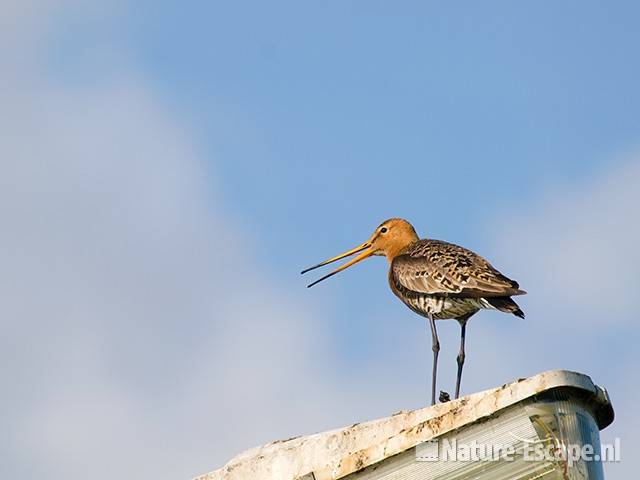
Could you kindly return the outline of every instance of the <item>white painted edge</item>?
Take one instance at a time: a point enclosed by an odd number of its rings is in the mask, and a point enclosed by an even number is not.
[[[411,411],[402,411],[391,416],[334,430],[271,443],[245,451],[232,459],[222,468],[198,477],[193,480],[303,480],[335,480],[411,448],[420,443],[488,416],[533,396],[552,389],[563,387],[574,388],[588,392],[604,410],[603,419],[599,420],[600,427],[605,428],[613,419],[613,411],[606,391],[596,386],[587,375],[565,370],[552,370],[524,379],[520,379],[500,387],[469,395],[453,401]]]

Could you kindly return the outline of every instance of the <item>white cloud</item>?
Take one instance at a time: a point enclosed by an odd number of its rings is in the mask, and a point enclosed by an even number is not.
[[[39,66],[38,38],[45,38],[46,12],[34,8],[18,12],[13,19],[32,31],[28,42],[22,43],[24,31],[12,38],[17,49],[3,59],[11,71],[1,92],[0,199],[2,287],[0,366],[6,386],[1,402],[3,477],[75,478],[90,474],[95,478],[131,477],[186,478],[221,465],[229,457],[252,444],[310,429],[333,416],[326,406],[340,388],[317,360],[324,343],[321,324],[274,286],[271,277],[255,268],[249,244],[220,207],[210,184],[206,161],[175,114],[165,109],[150,87],[132,71],[98,85],[71,89],[53,86]],[[282,394],[296,387],[298,396]]]
[[[15,28],[12,53],[2,58],[6,74],[0,96],[2,106],[0,154],[1,289],[0,316],[0,373],[8,386],[0,400],[2,477],[80,478],[90,473],[93,478],[185,478],[217,468],[242,450],[278,438],[308,433],[391,413],[408,406],[392,392],[419,388],[409,375],[398,375],[393,366],[375,365],[353,380],[336,367],[325,323],[285,293],[253,257],[251,241],[225,212],[213,188],[207,159],[179,116],[165,107],[148,82],[129,65],[115,64],[104,80],[68,86],[47,76],[43,42],[50,37],[54,5],[30,6],[14,16]],[[388,389],[381,393],[374,378],[388,368]]]
[[[634,153],[616,162],[590,179],[548,193],[546,197],[528,207],[512,212],[493,228],[501,235],[495,242],[502,261],[510,266],[530,295],[522,299],[527,315],[526,338],[516,339],[511,331],[505,341],[520,346],[512,355],[511,368],[524,372],[534,366],[535,371],[545,368],[570,368],[592,375],[595,381],[608,389],[611,394],[617,418],[613,425],[603,432],[603,438],[611,441],[616,436],[622,438],[623,462],[606,466],[607,478],[630,478],[634,462],[624,458],[624,451],[629,451],[634,433],[640,426],[640,417],[633,401],[640,393],[640,389],[631,377],[639,368],[636,301],[638,296],[640,261],[640,224],[637,219],[640,202],[640,153]]]
[[[569,187],[549,195],[543,202],[529,210],[513,213],[514,218],[503,232],[501,248],[507,251],[518,250],[518,255],[513,255],[513,261],[519,263],[520,271],[526,274],[527,285],[534,285],[536,294],[548,300],[548,307],[560,313],[583,317],[588,321],[600,324],[605,317],[608,325],[628,324],[635,319],[629,314],[635,305],[636,290],[640,284],[637,273],[640,266],[640,251],[637,247],[640,240],[640,225],[637,220],[640,197],[640,155],[632,155],[628,161],[616,163],[584,184],[573,188]]]

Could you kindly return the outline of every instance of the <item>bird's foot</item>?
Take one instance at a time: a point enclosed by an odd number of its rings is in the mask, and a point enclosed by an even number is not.
[[[439,401],[442,403],[450,402],[451,398],[449,393],[444,391],[440,391],[439,397]]]

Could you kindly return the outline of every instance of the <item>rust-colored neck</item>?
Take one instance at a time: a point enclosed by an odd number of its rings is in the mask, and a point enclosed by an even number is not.
[[[402,254],[406,252],[413,243],[418,240],[417,238],[405,243],[395,243],[386,248],[384,253],[390,264],[395,257]]]

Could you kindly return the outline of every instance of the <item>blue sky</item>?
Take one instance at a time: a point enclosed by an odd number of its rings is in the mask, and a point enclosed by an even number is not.
[[[375,258],[308,291],[299,270],[362,242],[383,219],[399,215],[410,220],[421,235],[457,242],[478,251],[530,292],[521,302],[527,321],[483,312],[471,323],[463,392],[472,392],[551,368],[570,368],[585,372],[611,391],[619,419],[603,436],[626,438],[640,422],[631,400],[639,393],[627,375],[640,367],[633,300],[637,295],[640,181],[639,6],[634,2],[467,2],[459,4],[359,2],[117,2],[88,5],[71,1],[9,2],[0,55],[4,73],[1,162],[4,172],[1,216],[7,232],[2,255],[9,301],[3,308],[5,375],[18,387],[3,403],[18,415],[0,417],[13,441],[0,444],[12,459],[0,472],[16,477],[47,473],[49,478],[75,478],[106,453],[115,460],[103,475],[153,474],[158,478],[185,478],[217,467],[239,451],[270,440],[326,429],[425,405],[430,353],[427,325],[393,298],[386,285],[386,262]],[[453,389],[458,330],[456,324],[442,324],[441,388]],[[607,465],[609,478],[626,478],[633,465]]]

